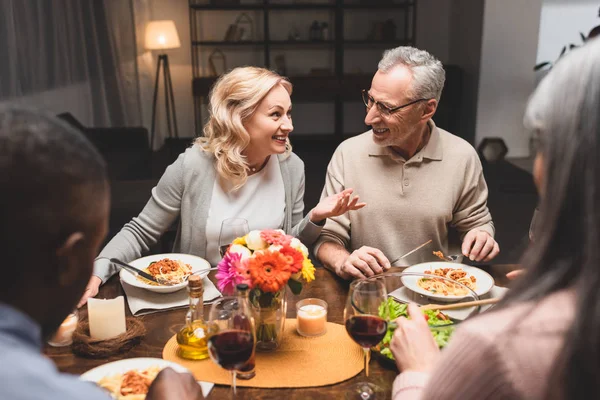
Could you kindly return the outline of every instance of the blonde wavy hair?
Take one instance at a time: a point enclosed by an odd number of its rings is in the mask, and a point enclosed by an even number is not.
[[[233,184],[233,190],[238,189],[244,185],[248,177],[248,162],[242,152],[250,144],[250,137],[243,123],[252,116],[263,99],[275,86],[281,85],[292,95],[292,84],[285,78],[272,71],[257,67],[238,67],[221,76],[215,83],[209,95],[209,119],[203,130],[204,136],[199,138],[195,141],[204,151],[212,153],[216,159],[216,167],[218,175],[223,179]],[[288,138],[285,154],[289,155],[292,149]]]

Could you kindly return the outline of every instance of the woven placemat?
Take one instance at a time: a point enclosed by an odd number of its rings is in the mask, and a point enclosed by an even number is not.
[[[354,377],[363,370],[363,351],[348,335],[343,325],[327,323],[327,333],[321,337],[305,338],[296,333],[296,319],[286,319],[284,336],[279,348],[273,352],[266,353],[256,352],[256,376],[249,380],[237,380],[237,386],[268,388],[291,388],[324,386],[338,383]],[[190,361],[180,358],[176,353],[178,345],[175,336],[168,341],[163,350],[163,358],[180,364],[192,371],[196,379],[204,381],[227,385],[231,385],[231,376],[229,372],[221,368],[210,359],[199,361]]]

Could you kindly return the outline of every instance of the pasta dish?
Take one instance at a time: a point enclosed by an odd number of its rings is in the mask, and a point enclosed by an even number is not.
[[[175,285],[184,282],[188,276],[192,274],[192,270],[191,266],[178,260],[173,260],[166,258],[156,262],[152,262],[144,271],[156,278],[158,282],[163,285]],[[159,283],[153,282],[138,275],[137,279],[149,285],[158,286]]]
[[[423,272],[426,274],[438,276],[448,279],[431,278],[427,277],[420,278],[417,282],[418,286],[432,293],[446,295],[463,296],[468,294],[468,290],[453,282],[457,282],[473,290],[476,290],[476,277],[467,275],[467,272],[460,268],[438,268],[433,271],[427,270]]]
[[[97,382],[99,386],[107,390],[116,400],[145,400],[147,394],[150,386],[162,368],[157,366],[153,366],[143,370],[130,370],[124,373],[104,377]]]

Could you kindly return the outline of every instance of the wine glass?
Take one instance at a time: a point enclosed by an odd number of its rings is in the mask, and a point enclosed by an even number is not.
[[[210,357],[218,365],[232,373],[232,389],[234,397],[236,393],[236,371],[244,366],[254,356],[256,341],[254,323],[249,305],[238,297],[227,297],[221,298],[214,302],[211,308],[208,319],[209,337],[207,345]]]
[[[384,279],[371,279],[365,280],[358,280],[351,283],[344,313],[344,317],[346,329],[351,338],[363,348],[364,352],[365,374],[368,378],[369,368],[370,348],[377,345],[385,336],[389,322],[379,316],[379,309],[385,302],[387,298],[387,292]],[[346,398],[368,400],[383,398],[384,393],[382,388],[369,382],[361,382],[356,385],[354,390],[347,393]]]
[[[235,238],[241,237],[245,235],[249,232],[248,221],[243,218],[229,218],[222,221],[219,238],[219,251],[222,258],[224,256],[228,248]]]

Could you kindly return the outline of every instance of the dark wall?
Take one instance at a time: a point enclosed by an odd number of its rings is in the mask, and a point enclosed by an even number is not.
[[[475,139],[480,66],[483,26],[484,0],[453,0],[450,21],[450,46],[449,51],[450,63],[459,67],[462,72],[461,92],[462,98],[462,104],[458,116],[458,125],[453,133],[457,134],[473,144]]]

